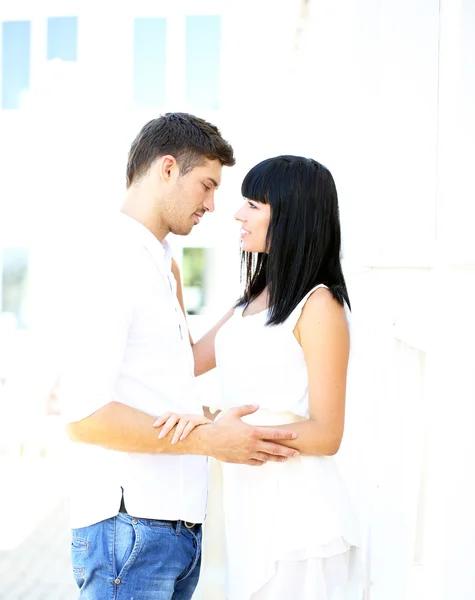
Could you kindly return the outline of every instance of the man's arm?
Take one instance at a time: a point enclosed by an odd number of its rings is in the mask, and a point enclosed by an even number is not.
[[[175,451],[175,445],[170,445],[171,435],[163,439],[158,439],[158,431],[152,427],[156,419],[150,415],[127,405],[117,402],[110,402],[88,417],[77,422],[67,424],[67,433],[72,441],[101,446],[107,449],[125,452],[158,454],[162,453],[177,454],[189,453],[194,454],[204,454],[204,447],[197,442],[196,435],[193,442],[181,447],[179,451]]]
[[[125,355],[130,327],[133,321],[135,308],[134,286],[130,284],[133,266],[112,247],[100,250],[95,242],[81,264],[72,269],[74,274],[64,287],[62,302],[63,311],[58,326],[60,330],[61,365],[60,372],[61,382],[59,393],[63,423],[70,423],[84,420],[114,399],[115,386],[120,374]]]
[[[177,263],[175,259],[172,258],[171,271],[176,281],[176,293],[178,301],[182,309],[185,319],[187,319],[187,315],[186,310],[184,305],[183,288],[180,271]],[[194,342],[191,335],[191,333],[189,330],[189,337],[190,345],[193,346]]]
[[[295,450],[281,445],[282,441],[295,439],[294,432],[276,428],[261,429],[242,422],[241,417],[256,411],[257,407],[249,406],[232,409],[215,423],[197,426],[186,439],[172,445],[173,429],[164,439],[158,439],[158,432],[153,426],[156,418],[126,405],[116,402],[111,402],[83,420],[67,424],[67,432],[72,441],[96,445],[116,451],[156,454],[193,454],[213,456],[221,461],[254,465],[260,465],[267,461],[279,461],[297,455]]]

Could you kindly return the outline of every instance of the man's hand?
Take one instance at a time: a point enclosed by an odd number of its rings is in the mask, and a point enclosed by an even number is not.
[[[229,409],[222,417],[212,424],[202,426],[201,431],[205,431],[209,446],[208,454],[224,462],[244,464],[256,466],[260,466],[269,461],[283,462],[289,458],[298,456],[299,452],[292,448],[289,448],[278,443],[279,441],[295,439],[297,435],[293,432],[270,427],[256,427],[243,422],[241,418],[255,412],[258,408],[255,404]]]

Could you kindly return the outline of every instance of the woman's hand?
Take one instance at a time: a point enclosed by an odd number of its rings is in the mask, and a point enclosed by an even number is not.
[[[157,438],[161,439],[165,438],[175,425],[176,427],[171,443],[174,444],[185,439],[194,428],[200,425],[212,423],[213,421],[202,415],[190,414],[180,414],[168,412],[158,418],[153,425],[156,428],[163,426]]]

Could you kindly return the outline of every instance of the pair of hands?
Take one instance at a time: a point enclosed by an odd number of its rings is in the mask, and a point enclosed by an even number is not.
[[[201,415],[187,414],[165,413],[155,421],[154,427],[161,428],[158,438],[163,439],[175,428],[171,442],[175,444],[187,438],[194,429],[200,426],[206,426],[203,430],[206,434],[206,441],[208,448],[208,454],[224,462],[261,466],[269,461],[278,462],[284,462],[289,458],[298,456],[299,452],[277,442],[294,440],[298,436],[293,432],[277,428],[252,426],[243,422],[242,417],[254,413],[259,409],[255,404],[229,409],[216,423]]]

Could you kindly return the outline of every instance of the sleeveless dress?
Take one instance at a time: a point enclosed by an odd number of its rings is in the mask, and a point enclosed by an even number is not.
[[[207,520],[205,524],[203,567],[205,600],[343,600],[360,598],[362,575],[358,526],[334,458],[327,456],[301,456],[282,463],[269,462],[260,467],[222,463],[210,458],[210,494]],[[243,419],[251,424],[277,425],[300,421],[309,417],[307,386],[307,371],[302,350],[293,333],[303,307],[314,288],[302,300],[283,325],[265,327],[267,310],[243,317],[243,308],[238,308],[217,334],[215,342],[216,359],[221,392],[219,409],[225,410],[234,406],[256,403],[261,407],[257,412]],[[225,573],[224,581],[220,581],[220,573]]]

